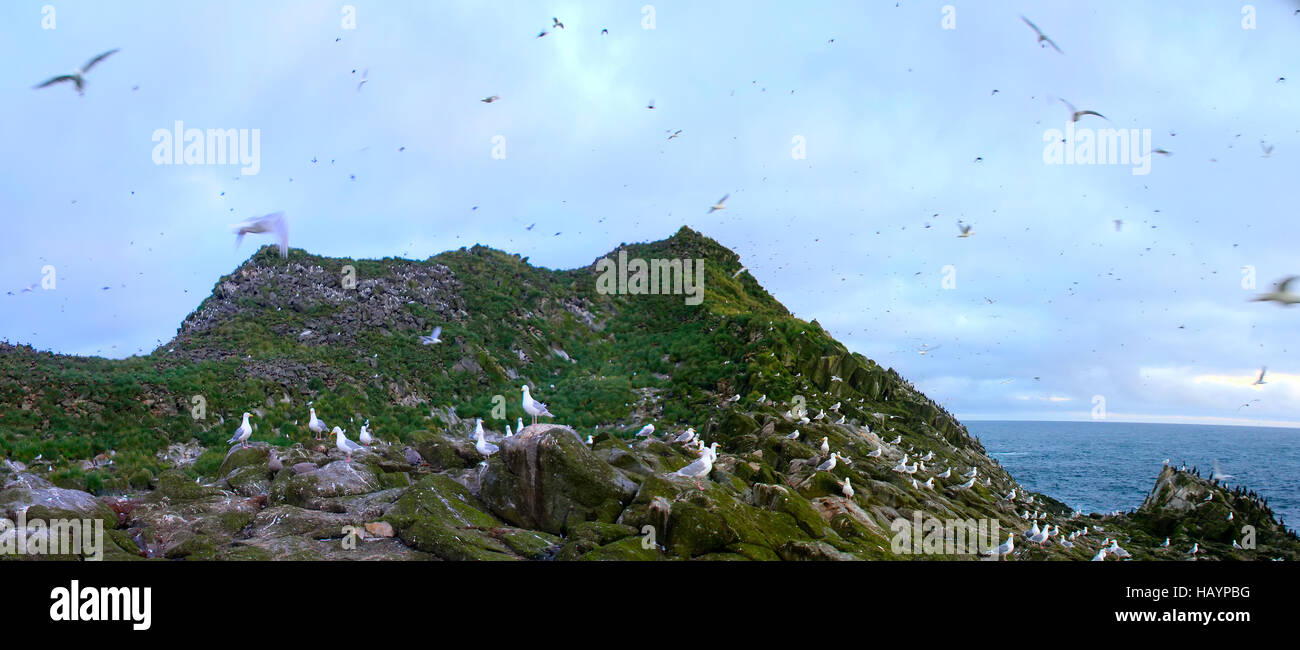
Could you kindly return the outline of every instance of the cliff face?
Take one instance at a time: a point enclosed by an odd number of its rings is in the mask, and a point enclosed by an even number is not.
[[[534,268],[524,258],[481,247],[447,252],[424,261],[329,259],[293,250],[285,261],[267,247],[222,279],[171,341],[150,355],[118,361],[66,357],[0,344],[0,454],[10,459],[0,470],[0,503],[24,509],[34,487],[92,492],[103,499],[68,498],[88,516],[108,518],[120,554],[225,559],[378,557],[468,559],[874,559],[928,556],[976,558],[959,550],[898,544],[900,536],[925,537],[930,522],[979,521],[996,527],[972,553],[1017,535],[1016,558],[1089,559],[1106,538],[1116,539],[1138,558],[1178,559],[1194,539],[1213,557],[1295,557],[1297,544],[1267,513],[1238,500],[1192,508],[1202,486],[1192,476],[1165,475],[1142,510],[1117,517],[1074,517],[1066,505],[1021,489],[957,420],[892,371],[848,350],[814,323],[795,319],[742,269],[736,254],[685,227],[666,241],[621,246],[608,258],[702,260],[703,302],[696,307],[679,295],[608,294],[599,289],[606,263],[563,272]],[[354,439],[364,421],[382,442],[347,462],[329,441],[318,441],[306,428],[308,406]],[[671,474],[701,458],[701,451],[672,441],[690,426],[719,453],[701,484]],[[522,413],[521,384],[550,405],[556,421],[503,436]],[[1228,512],[1258,528],[1257,549],[1234,550],[1240,528],[1209,525]],[[1031,545],[1020,533],[1033,522],[1087,535]],[[252,447],[230,451],[225,443],[245,410],[255,414]],[[500,451],[485,459],[469,436],[476,417]],[[441,344],[422,346],[417,337],[442,326]],[[657,435],[637,439],[634,432],[653,421]],[[285,469],[272,472],[272,450]]]

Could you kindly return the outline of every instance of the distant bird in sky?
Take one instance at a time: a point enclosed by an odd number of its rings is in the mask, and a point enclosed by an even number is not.
[[[960,233],[957,238],[968,238],[974,234],[972,225],[966,225],[959,221],[958,225]]]
[[[59,83],[71,81],[79,95],[84,95],[85,80],[84,75],[88,73],[94,66],[120,50],[115,48],[100,54],[91,59],[78,70],[68,74],[53,77],[34,87],[34,89],[42,89]]]
[[[711,214],[712,212],[725,209],[725,202],[729,197],[729,192],[716,202],[707,212]]]
[[[649,109],[653,109],[655,108],[654,101],[655,100],[651,99],[648,104],[647,107]]]
[[[362,88],[362,86],[368,82],[368,69],[363,71],[362,77],[360,81],[357,86],[358,93]]]
[[[493,103],[501,98],[497,95],[493,95],[480,100],[484,103]]]
[[[1113,222],[1114,226],[1116,232],[1121,232],[1124,221],[1116,218]]]
[[[1300,295],[1290,291],[1289,287],[1299,276],[1288,276],[1275,283],[1273,290],[1252,298],[1251,301],[1261,302],[1266,301],[1275,302],[1283,306],[1290,306],[1300,303]]]
[[[679,137],[682,132],[680,129],[673,132],[668,136],[667,140],[671,140]]]
[[[1033,29],[1037,36],[1037,41],[1040,45],[1042,47],[1049,45],[1059,53],[1063,55],[1063,52],[1052,39],[1045,34],[1031,21],[1022,15],[1021,18],[1027,25]]]
[[[1057,98],[1068,107],[1071,112],[1071,122],[1077,122],[1082,117],[1088,115],[1092,115],[1100,117],[1109,121],[1106,117],[1098,112],[1091,110],[1079,110],[1069,101],[1063,98]]]
[[[242,222],[231,225],[237,235],[236,248],[240,245],[245,234],[256,234],[269,233],[274,234],[277,239],[281,256],[287,259],[288,243],[288,231],[287,222],[283,212],[276,212],[264,216],[252,218]]]
[[[442,329],[441,325],[434,328],[429,336],[420,336],[421,345],[425,345],[441,343],[440,336]]]
[[[564,29],[564,24],[557,19],[559,18],[553,17],[553,28]]]
[[[1261,149],[1263,152],[1263,157],[1267,157],[1270,156],[1273,150],[1273,145],[1266,144],[1262,139],[1260,142]]]
[[[545,36],[549,33],[545,29],[538,34],[536,38],[541,38]]]
[[[601,35],[606,35],[609,33],[607,28],[602,28],[601,32]]]
[[[1256,380],[1251,385],[1263,385],[1267,383],[1264,378],[1266,373],[1266,366],[1261,368],[1260,372]]]

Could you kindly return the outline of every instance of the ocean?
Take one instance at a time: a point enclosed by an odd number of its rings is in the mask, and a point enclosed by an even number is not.
[[[980,439],[988,452],[1025,487],[1053,497],[1086,513],[1133,509],[1142,503],[1167,457],[1175,465],[1196,466],[1203,477],[1209,477],[1216,459],[1221,472],[1232,476],[1225,483],[1244,486],[1266,497],[1273,511],[1294,531],[1300,523],[1300,429],[1197,425],[1094,422],[963,421],[969,431]]]

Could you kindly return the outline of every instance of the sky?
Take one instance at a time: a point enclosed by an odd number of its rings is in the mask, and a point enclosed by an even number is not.
[[[1296,162],[1300,146],[1300,2],[1003,2],[523,1],[11,1],[0,5],[0,124],[7,126],[0,163],[0,213],[7,253],[0,257],[0,339],[66,354],[123,358],[164,344],[217,282],[269,239],[252,235],[237,249],[229,224],[279,210],[289,217],[291,246],[331,257],[416,259],[477,243],[520,254],[549,269],[585,266],[625,242],[662,240],[686,224],[736,251],[755,279],[800,318],[817,321],[851,349],[897,370],[961,419],[1106,420],[1300,426],[1300,308],[1249,300],[1282,277],[1299,273]],[[238,164],[157,164],[155,131],[188,128],[257,132],[256,174]],[[1082,142],[1102,128],[1131,132],[1150,163],[1089,164]],[[82,97],[69,83],[32,87],[115,47],[121,50],[88,71]],[[1097,113],[1074,122],[1063,99]],[[1036,24],[1061,51],[1041,42],[1022,16]],[[1068,132],[1070,154],[1050,155]],[[726,193],[726,209],[706,211]],[[1267,384],[1251,385],[1265,365]]]

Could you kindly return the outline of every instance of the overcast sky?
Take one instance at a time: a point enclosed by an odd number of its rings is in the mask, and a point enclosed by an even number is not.
[[[214,284],[268,239],[253,236],[236,250],[229,223],[282,209],[291,219],[291,245],[328,256],[418,258],[477,242],[523,255],[551,269],[584,266],[624,242],[662,239],[687,224],[737,251],[756,279],[801,318],[818,321],[852,349],[899,371],[962,418],[1088,419],[1099,395],[1111,420],[1300,423],[1300,309],[1248,301],[1282,276],[1299,273],[1297,204],[1300,5],[1290,0],[1235,2],[763,2],[637,1],[377,1],[335,2],[15,1],[0,2],[0,122],[7,126],[0,164],[0,209],[7,251],[0,259],[0,339],[70,354],[122,357],[167,341]],[[1108,117],[1082,116],[1074,127],[1134,129],[1152,153],[1147,174],[1134,174],[1135,164],[1047,164],[1043,151],[1072,117],[1061,98]],[[155,165],[153,132],[184,127],[257,129],[260,148],[257,174],[242,175],[241,165]],[[31,87],[114,47],[122,50],[87,73],[84,97],[67,83],[35,91]],[[1021,13],[1038,25],[1064,52],[1040,45]],[[56,289],[39,287],[46,264],[55,267]],[[1254,267],[1258,288],[1242,288],[1245,266]],[[958,219],[973,226],[973,236],[958,239]],[[705,212],[729,192],[725,211]],[[1249,385],[1266,365],[1267,385]]]

